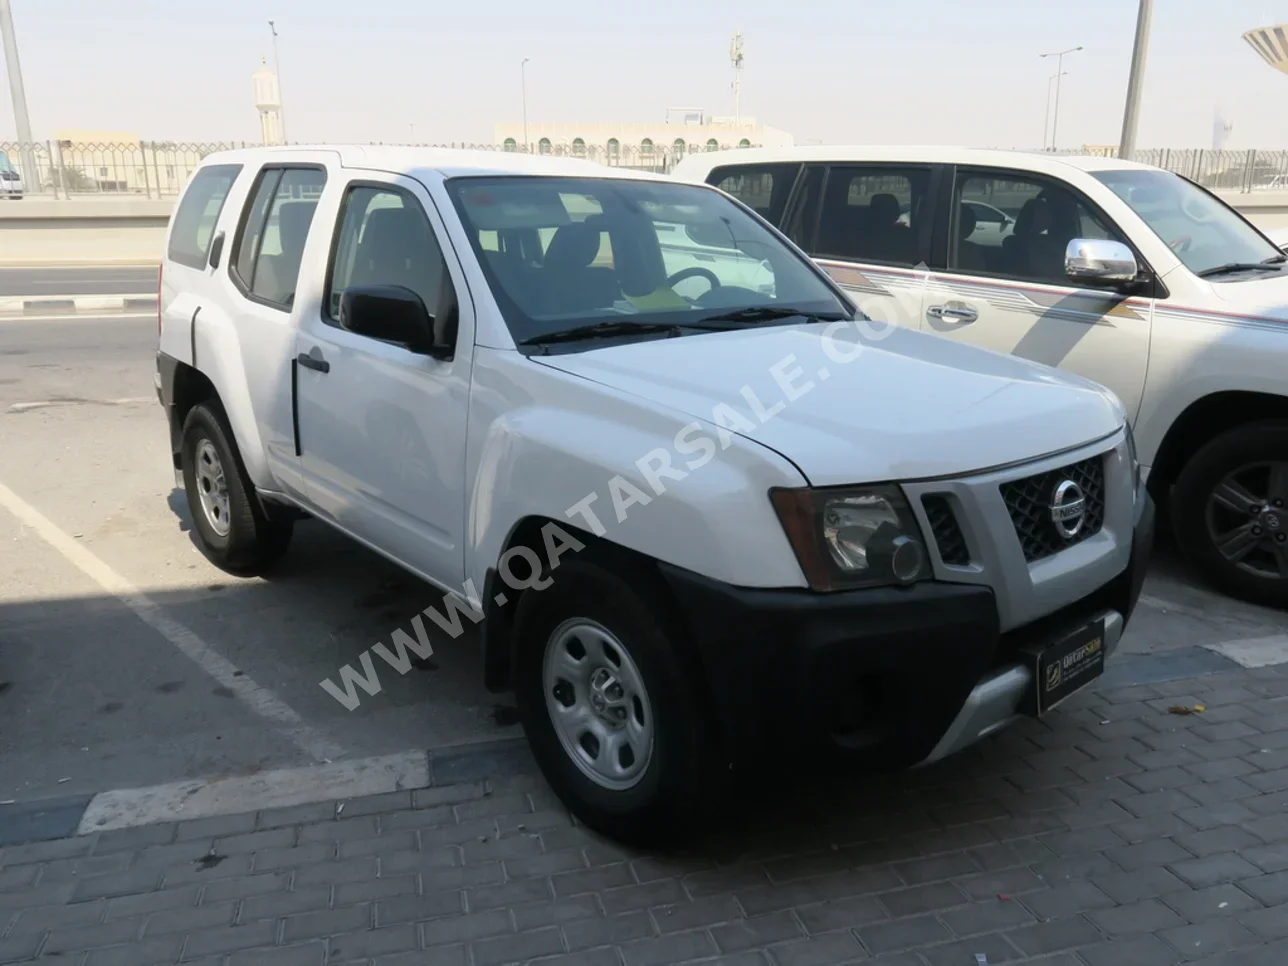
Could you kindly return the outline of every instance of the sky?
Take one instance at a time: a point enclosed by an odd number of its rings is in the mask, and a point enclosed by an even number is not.
[[[287,136],[294,142],[491,142],[493,123],[522,121],[521,62],[525,56],[529,122],[662,121],[668,107],[698,107],[718,116],[733,114],[729,42],[736,29],[744,33],[743,113],[794,135],[798,143],[938,144],[1008,148],[1041,148],[1054,59],[1040,53],[1084,46],[1064,59],[1058,133],[1060,148],[1119,142],[1138,0],[680,0],[507,0],[432,4],[410,0],[222,0],[11,0],[34,137],[42,141],[65,129],[120,130],[148,140],[217,141],[258,139],[251,75],[273,51],[268,19],[276,21]],[[1288,0],[1155,0],[1138,147],[1211,147],[1215,110],[1233,124],[1228,148],[1288,149],[1288,78],[1264,63],[1240,37],[1246,29],[1288,21]],[[16,133],[7,80],[0,74],[0,142]]]

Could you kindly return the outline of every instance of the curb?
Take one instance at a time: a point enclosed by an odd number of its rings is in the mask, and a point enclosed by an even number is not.
[[[154,293],[118,296],[33,296],[0,298],[0,318],[36,317],[52,315],[117,313],[122,314],[145,314],[157,311],[158,299]]]
[[[136,789],[126,789],[0,805],[0,848],[127,828],[332,802],[338,814],[347,800],[382,794],[471,783],[533,773],[536,768],[524,739],[514,738],[362,759],[187,781]]]

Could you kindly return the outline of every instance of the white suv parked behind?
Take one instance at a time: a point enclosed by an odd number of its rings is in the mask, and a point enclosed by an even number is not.
[[[1208,581],[1232,595],[1263,604],[1288,606],[1288,258],[1265,235],[1217,197],[1183,177],[1148,166],[1104,158],[917,147],[811,147],[694,154],[675,167],[674,178],[719,186],[763,215],[808,253],[875,319],[1021,357],[1081,375],[1110,388],[1127,406],[1150,489],[1190,562]]]
[[[161,276],[157,386],[198,539],[210,558],[233,573],[258,574],[284,554],[297,518],[318,518],[437,586],[482,625],[486,686],[514,690],[530,745],[551,786],[586,823],[622,838],[645,842],[709,816],[732,770],[824,749],[895,767],[943,758],[1023,714],[1040,714],[1098,677],[1138,600],[1154,520],[1121,404],[1104,388],[1032,364],[893,327],[871,332],[838,286],[762,220],[714,189],[580,162],[508,154],[346,147],[260,149],[211,155],[193,175],[172,219]]]

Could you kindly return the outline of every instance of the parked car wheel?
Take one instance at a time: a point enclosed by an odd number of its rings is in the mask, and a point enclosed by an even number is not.
[[[525,593],[516,624],[517,644],[516,693],[522,722],[535,757],[548,783],[570,810],[588,826],[622,842],[646,847],[681,841],[699,829],[721,799],[726,783],[718,754],[719,740],[705,712],[696,659],[667,617],[663,602],[642,596],[619,577],[594,564],[568,560],[553,575],[554,585]]]
[[[1178,478],[1172,500],[1172,526],[1178,542],[1186,556],[1212,585],[1239,599],[1270,606],[1288,606],[1288,422],[1264,422],[1238,427],[1209,442],[1190,459]]]
[[[223,410],[217,402],[209,401],[193,406],[185,420],[181,444],[181,464],[189,509],[201,549],[214,564],[231,573],[244,576],[260,574],[278,560],[288,548],[293,531],[293,520],[270,520],[258,503]]]

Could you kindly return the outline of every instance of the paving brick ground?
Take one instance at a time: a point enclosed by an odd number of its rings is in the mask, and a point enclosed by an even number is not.
[[[1008,963],[1050,966],[1283,966],[1288,963],[1288,672],[1266,668],[1080,696],[1045,722],[1028,721],[936,768],[889,778],[835,777],[787,790],[772,771],[764,776],[774,798],[736,817],[699,851],[679,856],[639,855],[600,839],[575,824],[534,774],[519,771],[473,782],[335,803],[116,831],[0,849],[0,964],[53,961],[80,966],[149,966],[182,962],[210,966],[318,966],[322,964],[616,966],[699,963],[726,966],[796,966],[868,962],[889,966],[976,966]],[[1202,704],[1204,712],[1180,717],[1167,709]]]

